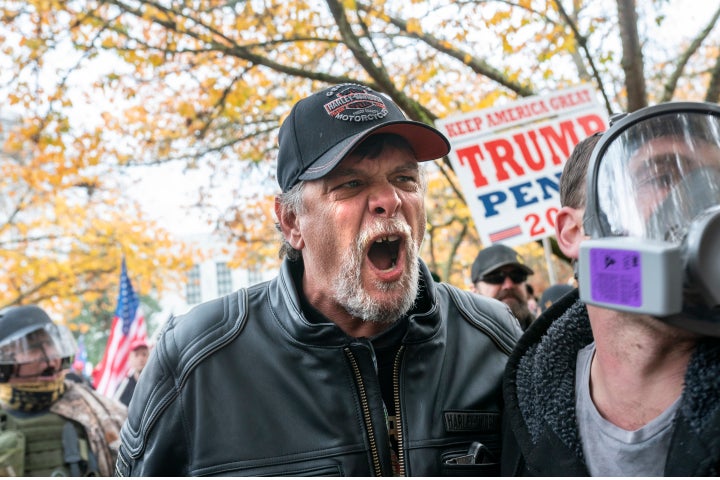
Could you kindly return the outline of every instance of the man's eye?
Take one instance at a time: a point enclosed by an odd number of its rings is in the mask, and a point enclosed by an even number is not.
[[[649,186],[656,188],[664,189],[672,187],[679,179],[677,175],[668,173],[660,175],[656,175],[649,178],[643,183]]]
[[[671,187],[681,179],[682,174],[683,173],[676,169],[665,169],[652,172],[648,172],[640,178],[638,184],[643,188],[649,188],[647,187],[665,189]]]
[[[344,189],[352,188],[356,188],[360,186],[361,186],[361,182],[358,180],[350,180],[337,185],[336,189],[337,188]]]
[[[656,179],[656,184],[662,188],[666,188],[670,187],[675,184],[678,179],[676,175],[667,174],[661,176]]]
[[[399,184],[410,184],[414,185],[418,183],[418,179],[416,177],[408,175],[403,175],[396,178],[396,182]]]

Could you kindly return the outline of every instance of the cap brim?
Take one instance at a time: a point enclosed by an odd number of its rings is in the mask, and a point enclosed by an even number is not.
[[[418,162],[433,160],[443,157],[449,153],[450,145],[447,139],[436,129],[426,124],[412,121],[396,121],[378,125],[365,131],[349,137],[332,147],[317,159],[299,176],[299,180],[314,180],[324,177],[348,155],[359,144],[370,136],[382,133],[391,133],[403,137],[410,145]]]
[[[149,350],[149,345],[145,342],[139,342],[132,344],[130,350],[133,351],[134,351],[141,348],[148,348]]]

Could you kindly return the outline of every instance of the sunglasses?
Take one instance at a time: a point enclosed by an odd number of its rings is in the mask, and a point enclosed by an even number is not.
[[[507,272],[498,272],[486,275],[480,279],[482,281],[489,284],[498,285],[504,283],[505,279],[509,277],[513,283],[518,284],[526,281],[528,276],[526,272],[518,270],[515,270]]]

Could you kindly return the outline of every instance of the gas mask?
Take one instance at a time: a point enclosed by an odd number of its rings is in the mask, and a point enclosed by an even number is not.
[[[678,102],[648,107],[623,117],[604,133],[592,153],[587,175],[587,203],[583,221],[585,233],[592,238],[581,243],[578,262],[578,276],[581,301],[616,310],[650,315],[668,323],[705,335],[720,336],[720,108],[717,104]]]

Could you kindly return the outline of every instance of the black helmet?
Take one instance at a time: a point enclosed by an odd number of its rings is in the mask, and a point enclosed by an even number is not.
[[[36,306],[13,306],[0,310],[0,383],[8,382],[16,371],[16,367],[25,363],[31,363],[37,360],[31,360],[29,355],[33,350],[42,349],[43,360],[62,359],[61,370],[69,368],[76,350],[76,343],[71,333],[66,327],[54,324],[45,311]]]

